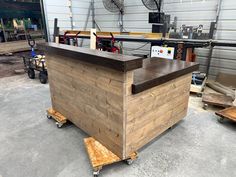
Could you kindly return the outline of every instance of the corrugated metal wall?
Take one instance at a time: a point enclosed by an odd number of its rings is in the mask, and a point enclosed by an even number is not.
[[[208,32],[210,27],[210,23],[215,20],[216,16],[216,12],[218,0],[164,0],[163,7],[163,11],[171,15],[171,21],[173,21],[174,17],[177,16],[178,20],[177,26],[179,27],[183,24],[197,26],[200,24],[203,24],[205,32]],[[126,0],[125,3],[124,28],[128,31],[138,31],[151,32],[151,26],[148,22],[148,12],[150,11],[145,8],[140,0]],[[217,33],[216,34],[216,39],[223,40],[236,40],[236,0],[223,0],[220,15]],[[215,47],[213,51],[213,56],[210,71],[210,77],[213,78],[217,75],[219,71],[225,72],[236,73],[236,49],[232,48],[219,47]],[[96,0],[96,18],[99,24],[103,30],[118,31],[118,15],[109,12],[103,7],[102,0]],[[125,43],[124,46],[125,52],[130,54],[137,53],[144,53],[148,54],[150,46],[148,44],[143,47],[143,44],[137,43]],[[200,69],[205,72],[206,66],[209,49],[196,49],[197,56],[197,60],[201,65]],[[132,51],[132,49],[141,48],[141,49]]]
[[[183,24],[197,26],[203,23],[205,31],[209,31],[210,23],[211,21],[215,20],[217,4],[218,0],[164,0],[163,6],[163,10],[167,13],[171,15],[172,22],[176,15],[178,19],[178,28]],[[125,0],[125,4],[124,27],[125,31],[136,31],[151,32],[151,26],[148,22],[148,10],[144,7],[141,0]],[[216,35],[216,39],[223,40],[232,40],[236,41],[236,0],[223,0],[220,16],[218,28]],[[236,73],[236,49],[232,48],[216,47],[213,52],[213,57],[210,72],[210,77],[215,77],[219,71]],[[53,20],[56,16],[59,20],[59,25],[63,31],[63,29],[70,29],[69,9],[67,4],[68,0],[63,0],[59,1],[53,0],[44,0],[47,17],[49,21],[48,25],[51,35],[53,30]],[[102,0],[95,0],[95,18],[102,31],[119,31],[119,17],[118,13],[112,13],[106,10],[103,5]],[[73,0],[72,4],[74,21],[75,21],[77,29],[83,29],[89,5],[90,0]],[[149,54],[150,45],[141,43],[126,43],[124,45],[124,51],[128,54],[137,54],[135,53]],[[205,49],[196,49],[198,63],[200,62],[202,71],[205,71],[207,58],[209,50],[205,48]],[[91,27],[91,20],[88,26]]]
[[[143,6],[141,0],[128,0],[130,1],[125,0],[125,5],[124,26],[124,31],[151,32],[151,26],[148,22],[148,13],[149,11],[144,7]],[[96,0],[95,3],[95,18],[98,24],[104,32],[105,31],[120,31],[119,24],[118,19],[119,21],[119,13],[112,13],[107,10],[104,8],[102,0]],[[123,43],[124,51],[127,54],[149,54],[150,45],[149,44],[130,42],[125,42]],[[134,49],[138,49],[139,50],[134,50]]]
[[[58,17],[58,25],[60,28],[60,30],[66,30],[71,29],[70,12],[69,4],[69,0],[43,0],[48,30],[48,31],[50,35],[50,39],[52,39],[53,32],[54,28],[54,19]],[[90,5],[90,0],[72,0],[72,8],[73,26],[75,30],[78,29],[82,30],[84,28],[88,12],[88,9]],[[90,14],[89,22],[87,28],[89,30],[92,26],[91,19],[91,15]]]
[[[216,33],[216,39],[221,40],[223,40],[236,41],[236,23],[235,25],[236,19],[236,1],[234,0],[223,0],[222,3],[219,20],[218,29]],[[211,78],[215,78],[218,73],[221,72],[232,73],[236,74],[236,48],[219,47],[215,47],[213,51],[210,73],[209,73]],[[208,49],[198,49],[197,51],[198,57],[198,61],[201,65],[201,70],[205,71],[206,70],[206,66],[207,58],[209,51]],[[215,4],[217,4],[216,0],[215,2],[214,0]]]

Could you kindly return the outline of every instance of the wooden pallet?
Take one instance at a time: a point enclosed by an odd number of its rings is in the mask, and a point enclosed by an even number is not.
[[[236,122],[236,107],[234,106],[227,108],[223,110],[216,112],[215,114],[219,116],[218,120],[221,124],[222,123],[224,119],[229,119],[235,122]]]
[[[53,109],[54,108],[49,108],[47,111],[47,118],[51,119],[52,117],[56,122],[56,124],[58,128],[61,128],[67,121],[66,117],[65,117],[61,114]]]
[[[94,177],[98,176],[100,171],[101,170],[103,166],[109,165],[118,162],[123,161],[123,160],[113,153],[100,143],[93,138],[91,137],[87,138],[85,138],[84,141],[89,157],[93,170]],[[135,152],[133,153],[132,153],[128,159],[123,159],[128,163],[126,164],[131,164],[137,157],[137,153]]]

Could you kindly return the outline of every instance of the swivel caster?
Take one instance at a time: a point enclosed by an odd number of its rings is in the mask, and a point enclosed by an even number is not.
[[[130,165],[135,161],[131,159],[127,159],[126,162],[129,166]]]
[[[56,122],[57,127],[60,128],[64,125],[63,124],[58,122]]]
[[[218,117],[218,119],[217,119],[219,123],[223,123],[224,119],[223,117]]]
[[[94,171],[93,174],[94,177],[98,177],[100,172],[99,169],[98,171]]]
[[[52,118],[52,116],[48,115],[47,114],[47,118],[50,119]]]
[[[204,104],[203,109],[206,110],[207,110],[208,106],[208,104]]]
[[[197,97],[202,97],[202,93],[197,93]]]

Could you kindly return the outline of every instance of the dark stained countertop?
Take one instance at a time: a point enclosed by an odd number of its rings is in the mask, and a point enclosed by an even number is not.
[[[36,45],[38,48],[44,50],[46,54],[49,54],[67,57],[69,59],[71,58],[90,63],[110,68],[123,72],[134,70],[134,82],[132,85],[132,93],[136,94],[153,87],[157,86],[186,74],[187,74],[199,69],[199,64],[176,60],[171,60],[155,58],[144,59],[139,57],[117,54],[112,53],[108,52],[104,52],[97,50],[93,50],[86,48],[79,47],[61,44],[50,43]]]
[[[192,72],[199,69],[199,64],[191,62],[187,62],[178,60],[171,60],[155,58],[150,58],[152,59],[144,59],[143,62],[143,67],[135,70],[134,73],[134,82],[132,85],[132,93],[135,94],[139,93],[150,88],[160,85],[173,79],[175,79],[181,76]]]
[[[124,72],[132,70],[139,68],[142,68],[143,58],[132,56],[117,54],[108,52],[104,52],[97,50],[93,50],[86,48],[79,47],[61,44],[51,43],[47,43],[45,44],[41,44],[37,45],[38,48],[44,50],[46,54],[50,54],[63,56],[80,60],[86,62],[103,66]]]

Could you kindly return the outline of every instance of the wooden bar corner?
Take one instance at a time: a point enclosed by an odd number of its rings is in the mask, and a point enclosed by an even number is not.
[[[121,159],[127,159],[129,155],[135,152],[153,139],[185,117],[187,111],[191,80],[191,73],[198,68],[198,64],[154,58],[148,59],[144,59],[136,57],[110,53],[60,44],[54,44],[50,43],[42,46],[45,50],[46,54],[52,105],[53,109],[61,113],[69,120],[88,134],[93,137],[118,157]]]

